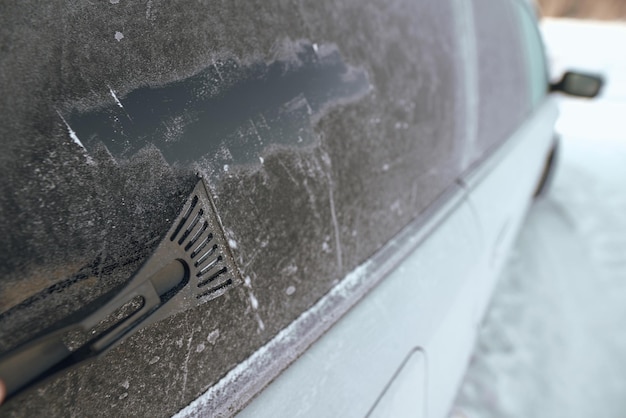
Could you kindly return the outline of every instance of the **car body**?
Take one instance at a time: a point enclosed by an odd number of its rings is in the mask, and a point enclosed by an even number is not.
[[[411,411],[418,416],[444,417],[454,396],[500,268],[531,199],[552,145],[557,107],[549,94],[545,59],[533,12],[525,1],[504,0],[283,2],[111,2],[3,5],[2,22],[2,177],[0,337],[3,367],[16,365],[20,355],[32,349],[13,374],[33,373],[0,409],[5,416],[48,415],[248,416],[396,416]],[[109,324],[101,334],[91,332],[125,303],[128,290],[170,261],[176,249],[162,251],[176,225],[186,225],[198,198],[211,227],[231,278],[196,298],[179,292],[159,302],[125,329]],[[42,340],[64,345],[71,362],[37,365],[48,350]],[[185,261],[184,292],[192,287],[191,263]],[[107,331],[115,338],[93,349]],[[69,353],[77,347],[90,348],[83,357]],[[59,334],[69,330],[85,334],[81,338]]]

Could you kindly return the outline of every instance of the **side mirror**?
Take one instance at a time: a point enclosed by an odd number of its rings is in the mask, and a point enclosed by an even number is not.
[[[568,71],[563,75],[562,79],[558,82],[550,85],[550,91],[553,92],[555,91],[574,96],[590,98],[596,97],[599,94],[604,83],[604,80],[602,76]]]

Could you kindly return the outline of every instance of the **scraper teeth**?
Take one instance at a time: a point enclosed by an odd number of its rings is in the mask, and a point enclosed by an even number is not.
[[[209,300],[222,294],[231,287],[241,282],[239,271],[235,265],[220,223],[215,213],[214,206],[201,179],[192,195],[185,205],[169,237],[169,241],[185,253],[182,258],[190,268],[191,284],[198,299]]]
[[[233,285],[233,281],[232,279],[228,279],[227,281],[221,284],[207,290],[195,296],[199,299],[204,297],[213,295],[218,296],[228,289],[228,287],[229,287]],[[220,292],[219,294],[217,293]]]
[[[185,251],[189,251],[189,250],[197,241],[200,237],[206,230],[208,226],[208,222],[204,221],[202,225],[192,238],[190,239],[188,243],[185,247]],[[213,235],[211,234],[209,233],[209,235]]]
[[[174,241],[174,240],[184,225],[194,209],[198,202],[198,196],[194,196],[191,202],[187,207],[185,212],[180,218],[176,228],[173,232],[170,237],[170,241]]]

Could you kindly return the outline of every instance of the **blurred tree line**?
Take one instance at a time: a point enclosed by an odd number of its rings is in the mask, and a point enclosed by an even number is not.
[[[538,0],[543,16],[594,19],[605,20],[622,20],[626,19],[626,0]]]

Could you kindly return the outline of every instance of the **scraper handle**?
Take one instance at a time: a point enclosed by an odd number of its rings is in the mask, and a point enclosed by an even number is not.
[[[47,335],[28,344],[0,358],[0,378],[4,383],[6,391],[6,398],[10,397],[26,386],[44,376],[49,371],[73,354],[62,341],[60,337],[69,330],[65,329],[60,331]]]
[[[5,397],[9,398],[24,389],[64,369],[89,358],[101,354],[141,327],[142,321],[161,305],[163,296],[185,285],[188,278],[188,266],[177,260],[174,260],[137,286],[122,292],[103,307],[80,322],[50,333],[25,344],[10,352],[0,358],[0,382],[4,382],[6,392]],[[72,331],[85,332],[93,328],[135,297],[141,297],[142,305],[138,310],[73,351],[68,348],[62,339]]]

